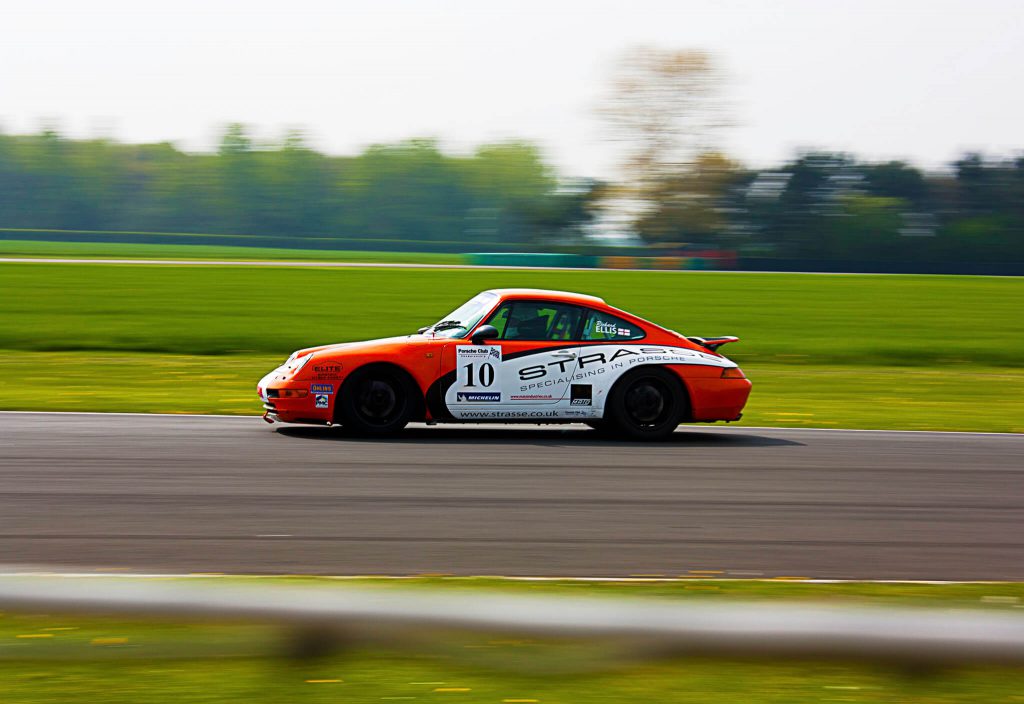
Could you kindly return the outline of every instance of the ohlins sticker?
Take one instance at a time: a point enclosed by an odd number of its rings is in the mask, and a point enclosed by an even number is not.
[[[317,384],[315,383],[310,385],[310,391],[315,394],[332,394],[334,390],[334,386],[331,384]]]
[[[588,384],[572,384],[570,388],[570,406],[592,406],[592,386]]]

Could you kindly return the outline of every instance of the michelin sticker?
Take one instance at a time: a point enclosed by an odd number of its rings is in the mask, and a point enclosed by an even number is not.
[[[501,402],[501,394],[497,392],[457,392],[457,403],[470,402]]]
[[[456,381],[453,385],[456,403],[500,403],[502,399],[502,382],[501,377],[502,351],[499,345],[459,345],[456,349]]]

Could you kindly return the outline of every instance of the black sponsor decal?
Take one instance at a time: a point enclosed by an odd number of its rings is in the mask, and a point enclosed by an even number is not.
[[[570,406],[592,406],[592,386],[589,384],[571,384],[570,391]]]
[[[319,381],[332,380],[336,380],[341,378],[342,364],[332,363],[313,365],[314,379]]]

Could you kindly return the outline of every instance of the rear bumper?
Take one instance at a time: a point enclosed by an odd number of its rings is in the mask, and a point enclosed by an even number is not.
[[[728,421],[739,420],[751,392],[752,384],[748,379],[690,378],[685,380],[690,394],[692,416],[691,420],[695,422]]]

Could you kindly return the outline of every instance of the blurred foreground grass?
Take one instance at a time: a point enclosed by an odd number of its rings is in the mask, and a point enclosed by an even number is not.
[[[620,307],[687,334],[738,334],[742,341],[726,349],[756,383],[743,423],[762,425],[1024,432],[1024,279],[984,277],[762,274],[695,272],[543,271],[108,265],[0,264],[0,371],[6,383],[0,390],[0,409],[220,413],[258,413],[254,382],[297,347],[405,334],[434,321],[481,289],[505,286],[532,286],[594,293]]]
[[[305,661],[283,658],[283,633],[267,626],[129,621],[83,617],[7,614],[0,618],[0,679],[4,704],[55,701],[153,702],[173,699],[180,702],[260,701],[265,702],[379,702],[384,700],[549,703],[671,701],[758,702],[1010,702],[1022,700],[1024,670],[974,667],[913,673],[863,665],[793,661],[774,662],[689,659],[635,659],[628,645],[549,642],[494,636],[435,636],[398,650],[362,644],[336,655]],[[596,596],[639,596],[683,600],[734,599],[803,600],[1002,609],[1018,615],[1024,587],[1012,584],[813,584],[780,581],[578,582],[514,582],[491,579],[432,579],[402,580],[346,580],[337,587],[358,586],[379,589],[438,588],[462,590],[491,589]],[[286,579],[291,585],[331,583],[325,579]]]
[[[799,366],[774,363],[753,363],[744,367],[755,387],[740,425],[758,426],[1024,432],[1024,369],[959,366],[884,368],[844,365]],[[283,360],[284,355],[187,356],[146,353],[81,352],[25,352],[0,350],[0,378],[7,380],[0,395],[0,410],[30,410],[231,414],[249,415],[263,412],[254,387],[260,377]]]

